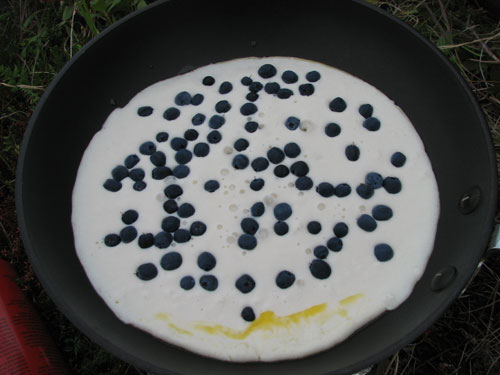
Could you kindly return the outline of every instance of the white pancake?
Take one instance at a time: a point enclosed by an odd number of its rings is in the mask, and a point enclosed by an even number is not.
[[[439,211],[439,199],[436,181],[422,142],[407,116],[389,98],[372,86],[342,71],[319,63],[288,57],[238,59],[211,65],[152,85],[135,96],[125,107],[114,110],[86,149],[79,168],[73,194],[72,221],[77,254],[94,288],[118,318],[170,343],[203,355],[230,361],[273,361],[301,357],[332,347],[385,311],[396,308],[409,296],[424,270],[433,247]],[[207,232],[184,243],[173,243],[166,249],[138,247],[137,239],[108,248],[103,240],[107,234],[119,232],[125,226],[120,215],[128,209],[135,209],[140,216],[133,225],[139,233],[160,233],[162,220],[169,215],[163,209],[165,186],[178,183],[184,191],[177,203],[191,203],[196,211],[194,215],[181,221],[181,228],[188,228],[193,221],[199,220],[207,225]],[[208,157],[194,157],[188,164],[191,172],[186,178],[155,180],[151,177],[153,166],[148,156],[138,153],[142,142],[151,141],[167,155],[167,166],[175,168],[175,152],[170,145],[171,138],[181,137],[188,128],[200,132],[197,140],[188,142],[187,148],[192,151],[195,143],[206,142],[209,118],[215,114],[214,105],[221,100],[228,100],[233,108],[224,115],[225,123],[219,130],[223,140],[211,145]],[[296,177],[291,174],[283,178],[274,177],[272,163],[265,171],[257,172],[250,166],[241,171],[231,167],[234,155],[243,153],[251,160],[265,155],[271,147],[283,148],[288,142],[296,142],[301,148],[300,156],[282,161],[287,167],[300,159],[308,164],[314,188],[301,192],[294,185]],[[132,153],[141,158],[136,167],[145,170],[146,190],[135,191],[129,178],[124,179],[120,191],[112,192],[102,188],[112,170]],[[332,229],[337,222],[345,222],[349,228],[340,252],[329,251],[325,261],[333,272],[325,279],[317,279],[310,271],[314,248],[334,237]],[[260,90],[255,104],[259,110],[248,118],[239,112],[250,89],[239,81],[245,76],[262,83],[277,82],[295,94],[284,100]],[[384,187],[376,189],[372,198],[362,199],[355,189],[370,171],[385,177],[398,177],[403,189],[397,194],[389,194]],[[259,201],[265,204],[265,215],[256,218],[260,228],[255,235],[257,246],[251,251],[238,247],[242,218],[251,217],[250,206]],[[373,206],[388,205],[394,213],[390,220],[377,222],[377,228],[369,233],[358,226],[357,219],[363,214],[372,215]],[[273,207],[282,202],[290,203],[293,213],[287,220],[289,232],[282,236],[275,235]],[[352,191],[347,197],[322,197],[315,188],[321,182],[350,184]],[[381,125],[378,131],[368,131],[358,110],[361,104],[371,104]],[[161,257],[174,250],[182,255],[182,266],[168,272],[160,266]],[[205,96],[201,105],[174,105],[175,96],[182,91]],[[314,70],[322,74],[310,96],[300,95],[299,86],[307,83],[306,73]],[[148,282],[136,277],[137,268],[143,263],[154,263],[159,274]],[[207,273],[197,266],[197,257],[206,250],[217,259],[216,267]],[[244,294],[235,287],[236,280],[243,274],[249,274],[257,283],[251,292]],[[379,262],[374,254],[374,245],[389,244],[395,253],[391,260]],[[295,274],[295,282],[284,290],[276,285],[276,275],[284,269]],[[200,286],[199,278],[208,273],[218,279],[218,289],[209,292]],[[257,73],[262,64],[272,64],[278,71],[274,77],[262,78]],[[348,161],[344,148],[353,143],[360,148],[359,161]],[[348,105],[344,112],[330,111],[329,102],[340,96]],[[341,125],[341,133],[335,137],[325,135],[325,125],[332,122]],[[298,74],[298,82],[286,85],[280,77],[286,69]],[[301,128],[291,131],[283,124],[290,115],[301,119]],[[397,150],[407,157],[405,165],[397,168],[389,161]],[[191,275],[197,283],[190,291],[179,287],[180,278]],[[163,118],[164,111],[171,107],[178,107],[181,116],[171,122]],[[312,219],[320,222],[323,230],[314,236],[305,227]],[[253,322],[245,321],[240,314],[247,305],[254,310],[256,318]],[[220,188],[211,194],[204,190],[205,182],[212,179],[220,182]],[[266,180],[261,191],[251,190],[248,183],[256,177]],[[248,139],[250,146],[241,152],[232,149],[238,138]],[[190,119],[199,112],[207,116],[203,125],[193,126]],[[250,120],[259,122],[259,129],[253,133],[246,132],[243,125]],[[221,95],[218,90],[223,80],[232,82],[233,90]],[[154,112],[148,117],[137,116],[138,107],[151,106]],[[169,134],[168,142],[156,142],[155,135],[163,130]],[[201,83],[205,76],[215,77],[215,84],[207,87]]]

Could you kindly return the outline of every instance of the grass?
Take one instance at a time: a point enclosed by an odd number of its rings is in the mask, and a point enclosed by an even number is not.
[[[91,0],[57,1],[7,0],[0,3],[0,256],[13,264],[20,276],[19,282],[26,295],[33,301],[72,372],[76,374],[145,374],[101,349],[81,333],[59,312],[38,282],[25,256],[16,221],[14,198],[15,170],[21,140],[28,121],[43,91],[65,63],[90,39],[116,20],[146,4],[145,0]],[[498,302],[500,298],[500,257],[487,259],[466,290],[436,323],[414,342],[381,363],[374,371],[377,375],[454,374],[500,374],[500,323]],[[470,85],[487,118],[498,155],[500,150],[500,28],[498,18],[485,8],[489,1],[461,0],[424,0],[380,1],[369,1],[393,14],[423,34],[447,56]]]

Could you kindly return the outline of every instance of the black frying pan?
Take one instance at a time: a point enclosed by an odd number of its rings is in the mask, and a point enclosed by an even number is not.
[[[330,1],[308,0],[299,4],[283,1],[253,1],[249,2],[180,0],[159,2],[113,25],[84,48],[68,63],[46,91],[30,121],[22,147],[18,167],[16,194],[19,222],[25,246],[34,268],[47,291],[62,311],[86,334],[99,344],[122,359],[154,373],[211,374],[299,374],[352,373],[381,360],[415,339],[440,316],[467,283],[485,250],[492,228],[496,202],[497,182],[495,156],[486,122],[468,87],[442,54],[413,30],[384,12],[361,1]],[[423,140],[437,178],[440,193],[441,211],[434,250],[424,274],[408,300],[395,310],[386,313],[341,344],[325,352],[303,359],[274,363],[235,364],[204,358],[161,342],[141,331],[120,322],[93,290],[75,254],[70,219],[72,190],[80,159],[91,138],[115,106],[123,106],[138,92],[153,83],[199,66],[240,57],[272,55],[293,56],[318,61],[344,70],[379,88],[406,112]]]

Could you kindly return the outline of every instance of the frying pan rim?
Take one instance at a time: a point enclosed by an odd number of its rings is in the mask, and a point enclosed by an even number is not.
[[[24,212],[23,187],[23,173],[26,155],[37,120],[52,92],[70,69],[90,48],[99,43],[123,24],[170,1],[171,0],[161,0],[133,12],[114,23],[101,32],[84,46],[67,62],[45,90],[30,119],[21,144],[16,171],[15,200],[18,224],[25,250],[32,267],[44,288],[59,310],[83,333],[103,348],[125,361],[132,362],[145,370],[165,373],[165,369],[159,368],[124,350],[118,345],[110,341],[96,330],[71,307],[55,290],[51,275],[46,272],[32,243],[26,223]],[[488,196],[482,199],[488,202],[497,202],[497,174],[496,161],[493,143],[487,122],[476,98],[467,84],[456,69],[441,51],[422,35],[405,23],[387,12],[362,0],[347,0],[376,12],[388,22],[394,22],[400,27],[409,32],[432,53],[439,58],[446,68],[452,72],[454,80],[459,82],[473,108],[486,145],[488,149],[489,162],[492,167],[490,172],[491,184]],[[456,298],[480,261],[484,254],[478,250],[476,260],[465,273],[469,276],[463,285],[453,293],[447,292],[446,303],[442,303],[423,323],[413,327],[411,333],[401,338],[376,354],[345,368],[327,373],[345,374],[360,370],[391,354],[416,339],[427,328],[435,322]],[[486,249],[492,231],[496,209],[491,205],[484,216],[485,228],[482,243],[477,245],[478,249]],[[178,374],[168,370],[169,374]]]

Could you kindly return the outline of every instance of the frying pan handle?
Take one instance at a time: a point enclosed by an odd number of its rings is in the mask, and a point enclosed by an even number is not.
[[[500,224],[495,224],[490,241],[489,245],[485,253],[486,256],[495,255],[500,255]]]

